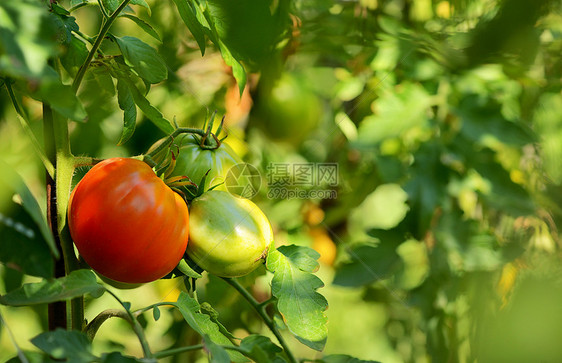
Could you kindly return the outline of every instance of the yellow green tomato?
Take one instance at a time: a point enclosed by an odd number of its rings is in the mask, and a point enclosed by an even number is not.
[[[187,253],[192,260],[202,268],[212,274],[223,277],[234,277],[246,275],[256,269],[265,260],[269,246],[273,243],[273,233],[269,220],[256,204],[247,199],[231,195],[227,192],[218,190],[212,190],[193,200],[190,210],[190,219],[189,224],[190,234]]]

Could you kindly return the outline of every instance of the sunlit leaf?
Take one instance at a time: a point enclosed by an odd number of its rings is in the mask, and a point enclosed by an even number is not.
[[[250,358],[257,363],[266,363],[273,362],[276,358],[277,353],[282,352],[282,349],[271,341],[268,337],[262,336],[263,335],[252,334],[243,339],[240,344],[240,348],[246,352],[244,354]]]
[[[96,281],[96,277],[92,271],[88,270],[77,270],[64,277],[52,280],[45,280],[40,282],[25,284],[21,287],[4,295],[0,296],[0,303],[5,305],[18,306],[38,304],[43,304],[70,299],[87,294],[97,297],[101,296],[105,290],[103,286]]]
[[[202,55],[204,55],[206,46],[205,37],[205,32],[210,31],[208,28],[208,24],[201,22],[201,19],[204,19],[198,4],[188,0],[173,0],[184,23],[188,28],[192,34],[196,41],[200,49]],[[196,15],[200,13],[199,17]]]
[[[327,300],[315,290],[324,286],[322,281],[312,273],[318,268],[318,262],[316,261],[319,256],[317,252],[309,248],[291,245],[278,247],[279,249],[270,251],[267,258],[267,269],[275,273],[272,282],[272,294],[278,299],[277,307],[289,329],[300,342],[316,350],[323,350],[327,337],[327,320],[325,312],[328,306]]]

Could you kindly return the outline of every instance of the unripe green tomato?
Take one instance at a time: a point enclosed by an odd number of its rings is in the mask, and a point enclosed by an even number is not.
[[[205,183],[204,190],[208,190],[211,187],[220,184],[216,189],[221,190],[226,190],[225,182],[228,171],[234,166],[243,162],[236,152],[227,144],[223,143],[216,149],[202,149],[199,145],[191,136],[188,135],[183,138],[179,147],[179,152],[176,158],[176,166],[171,176],[188,176],[193,183],[199,184],[206,172],[209,171]],[[159,145],[162,141],[161,139],[150,148],[153,149]]]
[[[284,74],[273,87],[270,92],[265,91],[259,94],[259,98],[256,105],[252,111],[253,122],[263,130],[270,139],[295,143],[300,143],[319,125],[322,115],[322,104],[320,98],[297,76],[289,74]]]
[[[268,219],[258,206],[248,199],[234,196],[225,191],[212,190],[193,200],[191,205],[189,227],[190,233],[187,253],[192,260],[202,268],[212,274],[223,277],[234,277],[246,275],[254,270],[265,260],[269,247],[273,242],[273,232]]]

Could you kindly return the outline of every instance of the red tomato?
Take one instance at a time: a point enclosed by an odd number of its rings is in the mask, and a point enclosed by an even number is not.
[[[170,189],[153,171],[148,165],[139,160],[124,158],[112,158],[95,165],[83,178],[73,191],[70,198],[68,219],[71,235],[80,254],[93,270],[108,278],[123,283],[145,283],[161,278],[173,270],[183,256],[187,246],[189,218],[187,205],[181,197]]]

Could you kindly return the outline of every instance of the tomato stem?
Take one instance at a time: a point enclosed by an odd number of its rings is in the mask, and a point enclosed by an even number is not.
[[[106,289],[107,292],[115,298],[124,309],[130,321],[129,321],[141,345],[143,352],[145,358],[153,358],[153,355],[148,344],[144,331],[137,318],[131,311],[125,303],[114,293],[110,290]]]
[[[283,349],[287,357],[291,363],[297,363],[297,361],[287,344],[283,337],[275,325],[272,319],[266,314],[265,308],[269,303],[271,299],[265,301],[260,304],[235,278],[221,278],[239,292],[250,304],[254,309],[260,316],[264,322],[276,337]]]

